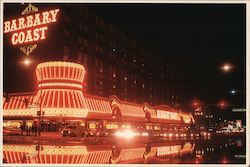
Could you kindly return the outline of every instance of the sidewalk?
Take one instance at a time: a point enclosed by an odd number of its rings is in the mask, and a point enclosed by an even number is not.
[[[11,135],[3,136],[3,140],[6,141],[26,141],[33,142],[41,140],[45,141],[48,140],[46,141],[56,142],[60,141],[77,140],[81,140],[79,141],[83,140],[83,139],[76,137],[75,138],[69,137],[62,137],[61,133],[59,132],[41,132],[41,133],[40,137],[37,133],[37,136],[27,136],[26,134],[24,135]]]
[[[59,144],[66,144],[91,142],[94,142],[105,139],[103,138],[99,138],[99,139],[92,137],[85,138],[81,137],[74,137],[66,136],[68,137],[63,137],[60,132],[41,132],[41,135],[33,136],[19,135],[15,135],[3,136],[3,142],[5,143],[9,143],[28,144],[33,144],[38,142],[41,141],[44,143]]]

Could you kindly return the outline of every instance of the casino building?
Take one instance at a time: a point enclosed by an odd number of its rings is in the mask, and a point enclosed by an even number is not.
[[[51,62],[46,62],[38,64],[35,71],[37,80],[37,90],[32,93],[27,93],[11,94],[3,100],[3,109],[4,127],[11,126],[15,126],[19,127],[21,122],[25,121],[27,125],[37,121],[41,121],[41,129],[44,131],[58,131],[64,124],[76,123],[91,129],[111,130],[119,127],[128,126],[138,129],[172,132],[177,131],[182,131],[186,132],[194,122],[193,116],[189,113],[178,111],[166,105],[162,105],[152,106],[147,103],[138,104],[121,100],[116,96],[111,96],[107,98],[96,96],[86,94],[83,90],[83,83],[86,72],[84,66],[76,63],[61,61],[55,61]]]

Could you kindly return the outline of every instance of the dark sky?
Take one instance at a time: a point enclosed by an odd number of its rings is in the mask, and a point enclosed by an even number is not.
[[[233,89],[245,90],[245,17],[245,5],[216,5],[212,4],[208,5],[188,4],[164,4],[112,5],[106,5],[101,6],[97,5],[89,5],[89,9],[96,13],[115,26],[135,39],[157,56],[165,61],[167,65],[175,71],[182,84],[180,90],[187,94],[187,99],[194,97],[200,98],[208,103],[216,103],[219,99],[226,98],[230,100],[236,100],[235,96],[233,99],[229,97],[229,89]],[[228,62],[237,67],[232,73],[224,74],[219,68],[224,62]],[[244,98],[237,98],[237,103],[244,103]]]
[[[177,85],[179,90],[183,96],[184,102],[188,103],[193,98],[200,98],[204,103],[215,104],[221,99],[226,99],[232,104],[240,105],[245,104],[245,96],[243,93],[233,96],[228,93],[233,88],[238,90],[245,91],[245,70],[246,72],[245,33],[246,15],[245,5],[237,4],[225,4],[221,5],[217,4],[204,4],[202,5],[196,4],[106,4],[84,4],[90,11],[101,17],[107,22],[113,25],[152,52],[152,54],[160,59],[164,62],[175,72],[179,82]],[[12,87],[13,77],[15,73],[13,62],[12,64],[8,57],[4,63],[6,71],[4,71],[4,91],[9,91],[13,90],[21,92],[23,89],[33,91],[31,87],[20,86],[21,90]],[[225,62],[232,63],[236,68],[230,73],[222,73],[219,67]],[[11,51],[5,50],[4,57],[11,55]],[[13,47],[6,43],[6,37],[3,45],[6,47]],[[18,60],[15,55],[13,61]],[[15,11],[15,7],[9,8]],[[6,12],[6,18],[10,13]],[[11,71],[8,62],[12,66]],[[20,70],[18,66],[16,70]]]

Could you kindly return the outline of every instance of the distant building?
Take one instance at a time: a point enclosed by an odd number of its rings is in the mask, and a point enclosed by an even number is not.
[[[156,56],[141,46],[135,41],[131,39],[125,34],[121,32],[113,26],[105,22],[101,18],[90,13],[84,5],[63,5],[60,10],[62,13],[61,24],[63,30],[64,48],[63,60],[76,61],[85,66],[87,72],[84,84],[84,89],[86,93],[101,96],[107,97],[113,94],[117,95],[120,99],[137,103],[142,103],[146,100],[150,105],[167,104],[172,105],[179,101],[179,97],[176,93],[174,85],[175,84],[173,72],[166,68],[166,65],[156,58]]]

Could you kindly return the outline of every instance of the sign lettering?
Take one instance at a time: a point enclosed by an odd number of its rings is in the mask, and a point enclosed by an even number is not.
[[[48,28],[47,24],[53,23],[57,21],[56,18],[59,11],[59,9],[55,9],[53,10],[47,11],[24,17],[20,17],[20,18],[7,21],[4,22],[4,33],[8,33],[13,32],[11,39],[11,41],[13,45],[22,44],[33,42],[46,39],[46,32]]]

